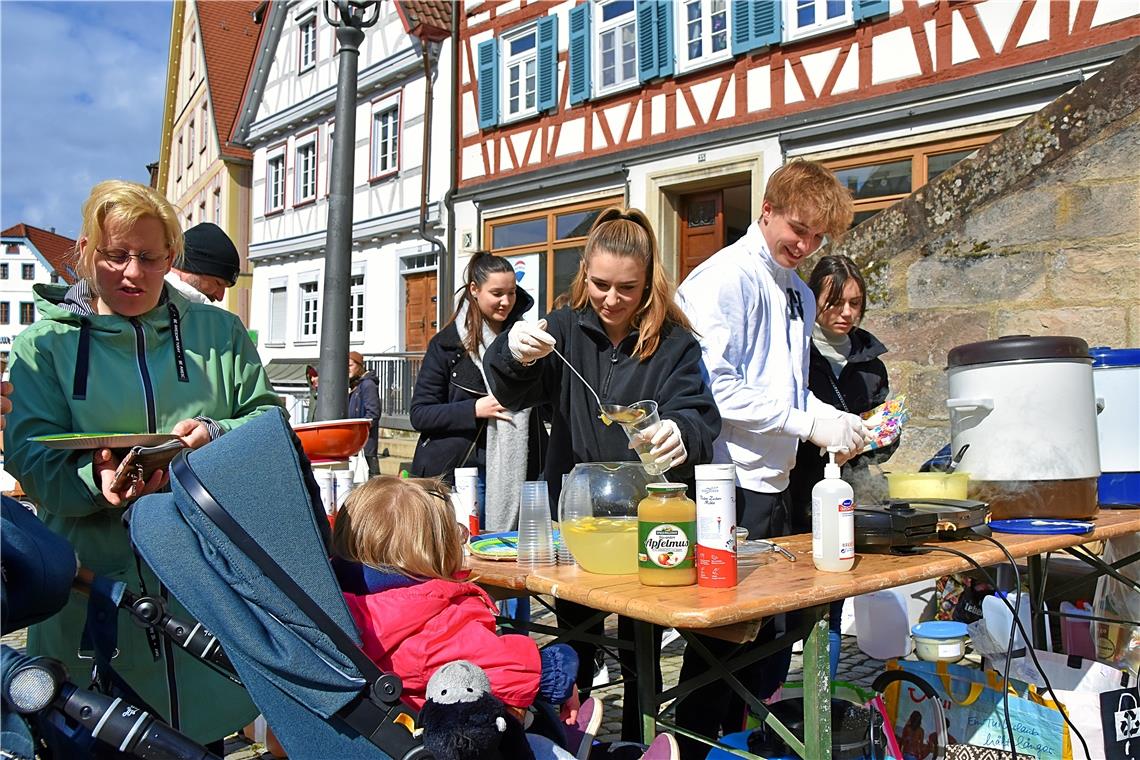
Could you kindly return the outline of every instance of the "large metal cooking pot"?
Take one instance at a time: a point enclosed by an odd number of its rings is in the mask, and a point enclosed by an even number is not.
[[[1087,343],[1080,338],[1060,336],[1033,337],[1020,335],[958,346],[950,351],[947,365],[952,451],[959,451],[968,444],[958,469],[970,475],[972,496],[992,502],[995,518],[1018,516],[1088,516],[1096,511],[1096,480],[1100,472],[1092,362]],[[1014,495],[1026,497],[1015,504]]]

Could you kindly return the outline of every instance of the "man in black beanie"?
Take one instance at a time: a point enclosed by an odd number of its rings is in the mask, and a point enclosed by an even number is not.
[[[181,268],[172,268],[165,280],[191,300],[202,303],[221,301],[227,288],[235,285],[240,269],[240,259],[236,246],[221,228],[212,223],[204,222],[184,231],[185,250]]]

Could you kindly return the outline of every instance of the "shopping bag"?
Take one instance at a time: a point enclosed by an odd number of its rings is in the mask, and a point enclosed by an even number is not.
[[[1103,732],[1103,756],[1108,760],[1140,760],[1140,692],[1135,685],[1129,688],[1100,694],[1100,714]]]
[[[1127,622],[1116,623],[1105,620],[1095,620],[1093,628],[1098,660],[1140,672],[1140,627]],[[1106,575],[1098,580],[1094,598],[1093,613],[1096,617],[1124,621],[1140,621],[1140,596],[1134,588]],[[1102,558],[1108,564],[1140,552],[1140,533],[1133,533],[1107,539]],[[1140,582],[1140,560],[1120,567],[1120,573],[1134,582]]]
[[[1011,677],[1031,685],[1029,698],[1049,706],[1062,705],[1088,748],[1088,756],[1093,760],[1113,757],[1105,741],[1109,738],[1102,724],[1104,709],[1101,704],[1103,695],[1119,694],[1130,682],[1130,675],[1107,664],[1041,650],[1035,650],[1040,669],[1029,656],[1015,659],[1010,666]],[[1072,737],[1073,755],[1084,760],[1084,751],[1078,738]],[[1046,690],[1046,676],[1053,691]]]
[[[902,669],[919,676],[934,687],[945,715],[949,743],[1010,750],[1005,720],[1001,678],[996,673],[945,663],[894,660],[888,663],[887,669]],[[1044,760],[1069,760],[1073,757],[1068,730],[1063,717],[1055,705],[1040,700],[1027,684],[1011,680],[1007,689],[1009,712],[1017,751]],[[888,711],[904,753],[922,757],[925,748],[933,745],[935,708],[921,691],[903,682],[888,687],[885,693]]]

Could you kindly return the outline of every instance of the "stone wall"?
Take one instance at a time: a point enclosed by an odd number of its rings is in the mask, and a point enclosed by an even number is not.
[[[911,470],[950,440],[945,364],[948,351],[954,346],[1011,334],[1079,336],[1093,346],[1140,347],[1140,48],[1136,48],[1090,79],[923,188],[851,231],[834,251],[854,257],[868,275],[869,303],[864,325],[891,349],[885,358],[893,390],[907,393],[912,419],[899,449],[886,469]]]

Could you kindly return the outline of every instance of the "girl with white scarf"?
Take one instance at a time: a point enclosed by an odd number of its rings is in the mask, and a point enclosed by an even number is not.
[[[506,409],[488,392],[482,361],[486,347],[534,304],[530,295],[517,286],[513,268],[507,259],[480,251],[471,258],[467,268],[460,303],[451,322],[430,341],[415,387],[410,410],[411,423],[421,435],[411,473],[418,477],[440,477],[452,483],[455,468],[477,466],[486,486],[482,526],[483,531],[515,530],[517,524],[521,483],[540,478],[545,450],[545,429],[538,415],[528,408],[514,413]]]

